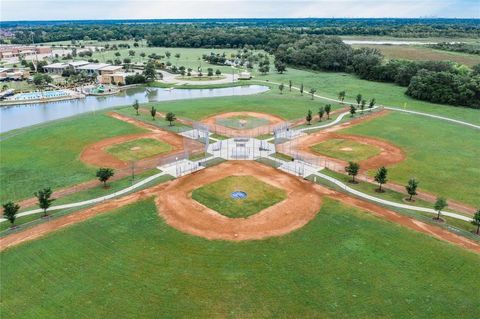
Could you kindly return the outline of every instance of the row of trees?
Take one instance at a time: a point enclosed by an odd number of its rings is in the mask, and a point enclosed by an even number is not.
[[[159,46],[194,47],[242,47],[246,44],[252,44],[263,45],[268,42],[268,34],[278,34],[282,36],[293,35],[297,37],[303,34],[312,35],[370,35],[417,38],[428,37],[480,37],[480,28],[476,20],[472,19],[333,19],[316,19],[241,19],[199,20],[195,21],[187,20],[178,20],[179,23],[156,21],[129,23],[121,20],[115,21],[89,21],[73,23],[58,23],[52,24],[35,22],[34,24],[26,22],[1,23],[3,28],[15,32],[11,43],[26,44],[46,42],[77,40],[87,41],[92,40],[104,41],[111,40],[136,40],[135,47],[140,39],[147,39]],[[120,43],[118,47],[130,48],[128,43]]]
[[[375,182],[377,182],[379,186],[375,191],[382,193],[386,191],[382,188],[382,185],[386,184],[388,180],[388,170],[382,166],[377,171],[374,177]],[[408,180],[407,185],[405,185],[405,189],[409,197],[405,200],[412,202],[414,196],[418,195],[417,190],[419,183],[417,179],[413,178]],[[356,162],[350,161],[345,168],[345,172],[353,178],[349,181],[352,183],[357,184],[358,182],[355,178],[360,171],[360,165]],[[441,213],[448,205],[447,201],[442,197],[437,197],[437,198],[433,206],[437,213],[436,220],[441,221]],[[474,215],[472,222],[472,224],[477,226],[476,234],[480,234],[480,208]]]

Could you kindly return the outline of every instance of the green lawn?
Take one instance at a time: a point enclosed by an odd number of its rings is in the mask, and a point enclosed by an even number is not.
[[[102,114],[93,115],[89,114],[53,122],[38,126],[20,130],[13,135],[9,137],[8,133],[1,136],[6,136],[5,140],[0,141],[0,145],[2,156],[0,163],[0,179],[2,183],[2,190],[0,196],[0,201],[15,200],[32,197],[34,192],[43,187],[50,187],[54,190],[63,187],[86,181],[95,178],[95,168],[86,165],[78,159],[82,151],[87,145],[110,137],[127,134],[144,132],[144,130]]]
[[[285,191],[261,181],[251,176],[229,176],[218,181],[196,189],[192,193],[192,198],[197,201],[221,214],[231,218],[244,218],[257,213],[264,209],[273,205],[285,199],[286,195]],[[231,193],[237,191],[242,191],[247,193],[247,197],[243,199],[231,199]]]
[[[51,205],[60,205],[78,202],[108,195],[126,188],[152,175],[160,173],[159,169],[151,169],[135,175],[133,180],[131,176],[108,182],[108,188],[103,188],[103,183],[99,182],[98,186],[81,191],[56,199]],[[18,226],[33,221],[38,220],[43,213],[38,213],[17,218],[14,224]],[[152,181],[143,185],[135,190],[136,191],[173,179],[173,177],[169,175],[163,175]],[[73,209],[69,209],[50,212],[49,215],[56,217],[83,208],[77,208]],[[0,225],[0,231],[3,231],[10,227],[10,222],[2,222]],[[26,211],[38,208],[36,204],[35,206],[22,209],[19,211]],[[6,234],[6,232],[0,234],[0,236]]]
[[[160,141],[156,139],[148,138],[142,138],[111,146],[105,149],[106,151],[119,159],[123,161],[134,161],[149,157],[166,153],[170,152],[173,148],[170,144]]]
[[[369,158],[379,154],[381,150],[377,147],[371,145],[359,143],[355,141],[348,140],[342,139],[331,139],[312,146],[311,150],[317,153],[331,157],[336,158],[347,161],[353,161],[358,162]]]
[[[480,290],[476,289],[480,256],[430,237],[384,221],[331,200],[325,200],[322,209],[315,219],[298,231],[282,237],[259,241],[236,242],[212,241],[181,233],[170,227],[159,217],[153,201],[143,201],[111,213],[104,214],[2,253],[1,273],[2,318],[131,318],[139,315],[145,318],[186,318],[317,318],[321,317],[350,318],[474,318],[477,314]]]
[[[365,99],[376,98],[377,105],[385,105],[403,108],[406,102],[406,109],[430,113],[470,122],[476,124],[480,124],[480,110],[430,103],[417,100],[411,98],[404,94],[407,88],[398,86],[394,84],[362,80],[353,75],[345,73],[323,72],[317,72],[288,68],[288,72],[281,74],[271,73],[265,76],[257,75],[255,79],[262,80],[268,80],[288,84],[288,80],[292,80],[294,86],[299,87],[302,82],[307,93],[312,87],[317,90],[316,94],[332,98],[338,98],[338,92],[346,90],[346,101],[354,101],[357,94],[362,94]]]
[[[407,156],[406,160],[394,166],[389,168],[389,180],[404,184],[412,177],[416,177],[420,182],[419,189],[423,190],[472,205],[480,208],[480,167],[479,163],[480,153],[480,134],[477,130],[431,119],[407,114],[394,113],[375,119],[367,123],[363,123],[341,131],[350,134],[371,136],[390,141],[404,150]]]
[[[236,129],[249,129],[256,128],[261,126],[270,124],[270,122],[264,118],[260,118],[252,116],[244,115],[239,115],[237,116],[232,116],[232,117],[216,119],[216,124]]]

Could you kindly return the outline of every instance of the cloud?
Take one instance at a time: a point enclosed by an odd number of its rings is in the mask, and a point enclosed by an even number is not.
[[[1,20],[58,20],[81,19],[114,19],[211,18],[234,18],[285,17],[289,18],[302,17],[457,17],[480,18],[480,6],[478,0],[363,0],[258,0],[122,0],[0,0]]]

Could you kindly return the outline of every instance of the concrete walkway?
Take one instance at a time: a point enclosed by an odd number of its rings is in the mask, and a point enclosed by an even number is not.
[[[365,199],[385,205],[393,207],[406,209],[416,211],[424,212],[436,215],[438,213],[434,209],[422,207],[403,204],[382,199],[369,195],[354,189],[348,186],[344,183],[334,178],[324,174],[318,172],[313,176],[317,176],[321,178],[329,181],[335,184],[350,193]],[[472,218],[451,212],[446,211],[442,211],[442,215],[450,217],[469,222],[472,221]]]
[[[108,195],[92,199],[79,202],[61,205],[53,206],[48,209],[47,208],[47,212],[59,210],[64,209],[74,208],[92,204],[96,204],[110,199],[123,195],[144,185],[160,177],[161,176],[168,175],[167,173],[162,171],[162,172],[158,173],[147,178],[131,186],[121,190]],[[41,209],[35,209],[16,214],[16,218],[21,217],[39,213],[44,211]],[[0,223],[8,220],[4,218],[0,218]]]

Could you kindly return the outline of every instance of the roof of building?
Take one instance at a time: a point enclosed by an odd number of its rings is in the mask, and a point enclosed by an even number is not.
[[[55,68],[59,69],[62,68],[66,68],[70,65],[63,63],[52,63],[54,64],[49,64],[44,66],[44,68]]]
[[[110,65],[111,64],[101,63],[92,63],[78,67],[78,69],[83,70],[97,70],[101,69]]]
[[[123,66],[119,65],[109,65],[100,69],[103,71],[116,71],[123,68]]]
[[[74,67],[78,67],[86,65],[90,64],[88,63],[90,62],[86,61],[80,60],[82,61],[74,61],[67,63],[71,66]]]

